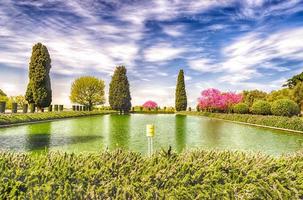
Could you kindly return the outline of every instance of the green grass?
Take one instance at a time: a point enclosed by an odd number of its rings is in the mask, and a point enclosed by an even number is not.
[[[219,113],[197,112],[179,112],[178,114],[188,115],[201,116],[216,118],[221,119],[234,121],[247,123],[265,126],[267,126],[279,128],[292,130],[299,131],[303,131],[303,122],[301,118],[299,117],[287,117],[281,116],[263,115],[241,114],[233,114]]]
[[[76,117],[87,116],[112,113],[115,111],[90,111],[92,112],[86,111],[64,111],[62,112],[51,112],[37,113],[17,114],[0,114],[0,125],[7,125],[19,123],[24,123],[28,122],[39,121],[57,119],[67,118]]]
[[[198,150],[179,154],[164,152],[159,153],[151,158],[145,157],[138,153],[117,150],[112,152],[77,154],[52,153],[45,155],[35,155],[0,152],[0,199],[299,199],[303,198],[303,154],[299,153],[292,155],[275,158],[259,154],[249,154],[238,152],[227,152]]]

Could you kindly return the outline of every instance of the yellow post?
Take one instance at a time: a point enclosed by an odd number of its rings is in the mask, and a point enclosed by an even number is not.
[[[153,152],[153,138],[155,134],[155,128],[153,124],[150,124],[146,125],[146,135],[148,138],[148,152],[149,156],[152,156]]]

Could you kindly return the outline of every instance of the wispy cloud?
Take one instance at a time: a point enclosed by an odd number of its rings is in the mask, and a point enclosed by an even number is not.
[[[186,50],[183,48],[174,47],[170,44],[164,43],[160,43],[150,47],[145,50],[144,51],[144,59],[149,62],[153,62],[166,61],[172,60],[177,58]]]
[[[298,14],[303,10],[302,1],[297,0],[276,2],[261,0],[226,0],[184,1],[180,0],[170,1],[107,1],[81,0],[69,1],[56,0],[24,1],[2,0],[0,4],[0,87],[5,89],[11,94],[24,93],[27,77],[26,73],[33,44],[40,42],[44,43],[49,49],[52,60],[51,76],[53,81],[54,101],[63,101],[68,104],[68,99],[63,96],[69,93],[71,81],[76,77],[86,74],[98,75],[108,82],[115,66],[122,64],[127,66],[131,85],[134,104],[143,102],[147,96],[165,104],[173,104],[174,88],[177,73],[181,67],[185,70],[188,94],[193,104],[201,89],[210,86],[228,90],[242,89],[257,87],[274,89],[279,86],[282,74],[284,78],[300,71],[303,63],[303,49],[302,45],[303,31],[303,16]],[[12,89],[13,84],[18,85]]]

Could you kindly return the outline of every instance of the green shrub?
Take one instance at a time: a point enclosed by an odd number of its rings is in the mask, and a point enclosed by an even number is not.
[[[303,199],[303,189],[302,185],[303,175],[302,171],[303,165],[303,154],[299,153],[291,156],[272,157],[259,154],[250,154],[241,152],[196,150],[177,154],[165,150],[149,158],[138,153],[117,150],[112,152],[107,151],[98,153],[70,154],[62,153],[52,153],[34,156],[29,154],[0,152],[0,199]]]
[[[279,99],[281,100],[277,100],[272,103],[271,110],[272,114],[279,116],[291,116],[298,115],[300,112],[299,106],[293,101],[292,100],[284,99]]]
[[[261,100],[259,100],[254,103],[253,104],[251,108],[251,112],[254,114],[261,115],[270,115],[271,113],[271,106],[269,102]]]
[[[6,102],[5,101],[1,101],[0,104],[0,113],[5,113],[6,106]]]
[[[89,112],[91,111],[79,112],[75,112],[64,111],[60,112],[50,112],[32,113],[24,114],[4,115],[0,115],[0,125],[5,125],[19,123],[36,121],[40,121],[54,119],[68,118],[73,117],[89,116],[103,114],[115,113],[112,111],[95,111]]]
[[[23,107],[23,113],[27,113],[28,111],[28,104],[24,104]]]
[[[233,112],[236,113],[241,114],[245,114],[249,113],[249,106],[245,103],[239,103],[233,106]]]

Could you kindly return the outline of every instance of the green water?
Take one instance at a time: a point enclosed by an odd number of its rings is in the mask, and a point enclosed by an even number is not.
[[[303,134],[292,133],[243,125],[201,117],[166,114],[152,115],[135,114],[131,115],[107,115],[90,117],[78,118],[6,128],[0,128],[0,149],[15,151],[43,152],[52,151],[76,152],[95,151],[102,151],[107,148],[111,150],[119,147],[147,154],[147,139],[145,135],[145,126],[150,123],[155,124],[156,130],[156,135],[154,138],[154,149],[158,150],[172,146],[174,150],[180,152],[185,149],[196,148],[230,150],[236,150],[260,152],[272,155],[279,155],[283,153],[291,153],[303,149]]]

